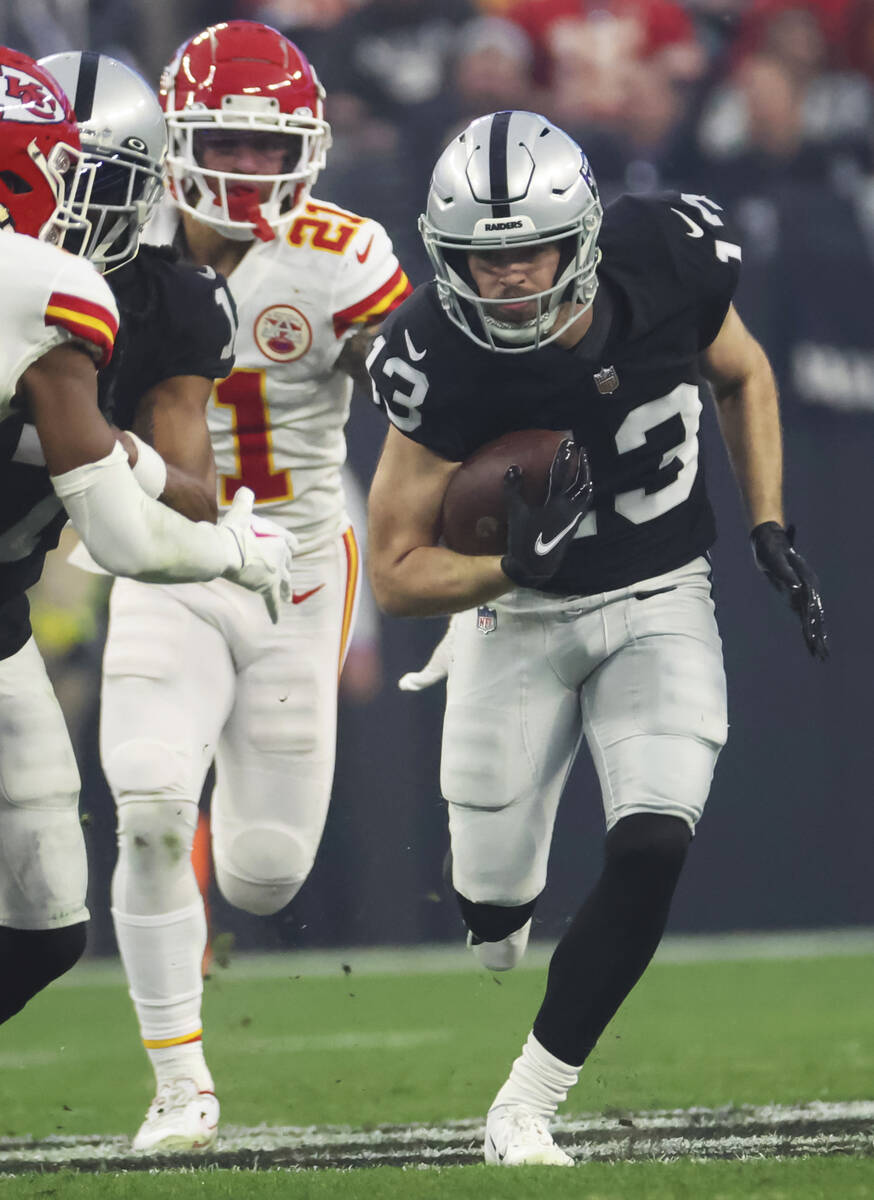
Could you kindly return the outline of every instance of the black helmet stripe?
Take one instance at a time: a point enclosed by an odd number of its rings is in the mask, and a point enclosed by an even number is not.
[[[76,94],[73,103],[73,107],[77,122],[81,124],[90,119],[92,115],[100,55],[92,51],[86,51],[81,54],[79,72],[76,85]]]
[[[511,112],[504,111],[495,114],[491,126],[489,150],[490,193],[492,204],[492,216],[498,218],[510,216],[508,175],[507,174],[507,158],[508,136]]]

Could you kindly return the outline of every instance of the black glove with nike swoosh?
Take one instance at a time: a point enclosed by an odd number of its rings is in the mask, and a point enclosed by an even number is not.
[[[557,449],[550,467],[546,500],[542,505],[530,505],[522,495],[522,469],[517,466],[509,467],[503,479],[508,509],[507,553],[502,557],[501,566],[505,575],[518,586],[535,589],[543,586],[555,575],[579,525],[591,506],[593,488],[588,458],[584,449],[571,439],[566,437]]]
[[[783,527],[773,520],[756,525],[750,535],[755,560],[757,565],[777,590],[788,595],[790,605],[800,618],[804,638],[811,655],[823,662],[829,655],[828,640],[818,579],[803,557],[794,548],[794,526]]]

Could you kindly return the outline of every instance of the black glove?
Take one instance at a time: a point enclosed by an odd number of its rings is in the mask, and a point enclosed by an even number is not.
[[[586,452],[571,439],[566,437],[557,449],[550,467],[546,501],[540,506],[531,506],[522,495],[522,469],[516,465],[509,467],[504,477],[504,486],[508,508],[507,552],[501,560],[502,571],[518,586],[536,589],[549,581],[557,571],[577,528],[591,506],[592,498],[592,481]]]
[[[756,563],[776,589],[788,595],[790,605],[799,616],[805,641],[812,656],[823,662],[829,655],[828,640],[818,579],[804,559],[793,547],[795,531],[793,525],[785,529],[773,520],[759,524],[752,530],[750,537]]]

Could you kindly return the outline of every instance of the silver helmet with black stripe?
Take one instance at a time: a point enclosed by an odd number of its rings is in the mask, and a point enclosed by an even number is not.
[[[89,258],[101,272],[108,272],[131,260],[137,253],[140,233],[163,192],[162,171],[167,148],[166,126],[158,99],[148,83],[131,68],[106,55],[90,52],[65,52],[41,58],[40,64],[58,81],[71,100],[76,117],[81,143],[65,186],[68,206],[88,222],[91,230],[86,239],[75,228],[62,232],[59,244],[72,253]]]
[[[443,152],[434,168],[425,211],[418,226],[434,268],[441,302],[450,319],[476,343],[492,350],[512,353],[535,349],[554,340],[591,305],[597,288],[598,238],[603,213],[594,177],[584,152],[566,133],[539,114],[519,110],[494,113],[474,120]],[[537,302],[535,317],[517,326],[499,318],[499,309],[506,301],[483,299],[476,290],[467,262],[468,252],[528,246],[556,243],[561,254],[552,286],[528,298]]]

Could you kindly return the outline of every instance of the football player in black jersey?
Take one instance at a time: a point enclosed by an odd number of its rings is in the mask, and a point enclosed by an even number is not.
[[[369,362],[375,393],[392,422],[370,496],[370,571],[376,597],[387,613],[414,616],[453,612],[440,784],[448,804],[455,887],[476,957],[491,970],[511,968],[522,955],[546,868],[556,807],[583,733],[600,777],[608,832],[603,873],[552,955],[546,993],[525,1046],[488,1113],[484,1151],[487,1162],[572,1164],[548,1133],[548,1123],[606,1025],[650,961],[664,930],[672,895],[726,735],[725,683],[706,555],[715,535],[698,446],[700,375],[711,383],[726,444],[748,509],[756,560],[797,609],[810,652],[824,657],[826,641],[817,583],[784,524],[781,493],[781,436],[775,383],[766,356],[731,305],[741,255],[716,204],[701,195],[624,196],[603,212],[589,164],[576,143],[539,115],[515,111],[478,118],[444,151],[435,168],[420,229],[437,274],[389,318]],[[532,427],[573,431],[555,456],[551,493],[540,508],[522,499],[517,468],[507,472],[509,540],[504,556],[463,557],[438,543],[442,498],[459,461],[503,433]]]
[[[38,580],[46,556],[68,516],[97,561],[108,571],[145,580],[185,581],[225,577],[244,581],[278,609],[281,586],[289,584],[290,554],[280,530],[268,541],[256,536],[251,526],[251,495],[229,522],[194,524],[155,502],[162,465],[156,451],[137,453],[137,442],[111,427],[100,404],[95,370],[110,360],[117,333],[118,309],[109,289],[90,264],[55,247],[66,240],[78,251],[89,249],[101,219],[91,201],[108,177],[120,173],[126,182],[112,218],[135,222],[127,256],[135,252],[137,229],[157,191],[159,163],[149,169],[142,142],[112,149],[103,162],[84,154],[70,101],[50,72],[23,55],[0,46],[0,251],[5,274],[0,310],[0,658],[0,1024],[16,1012],[38,991],[76,962],[85,945],[86,858],[77,809],[79,780],[69,736],[31,633],[26,589]]]

